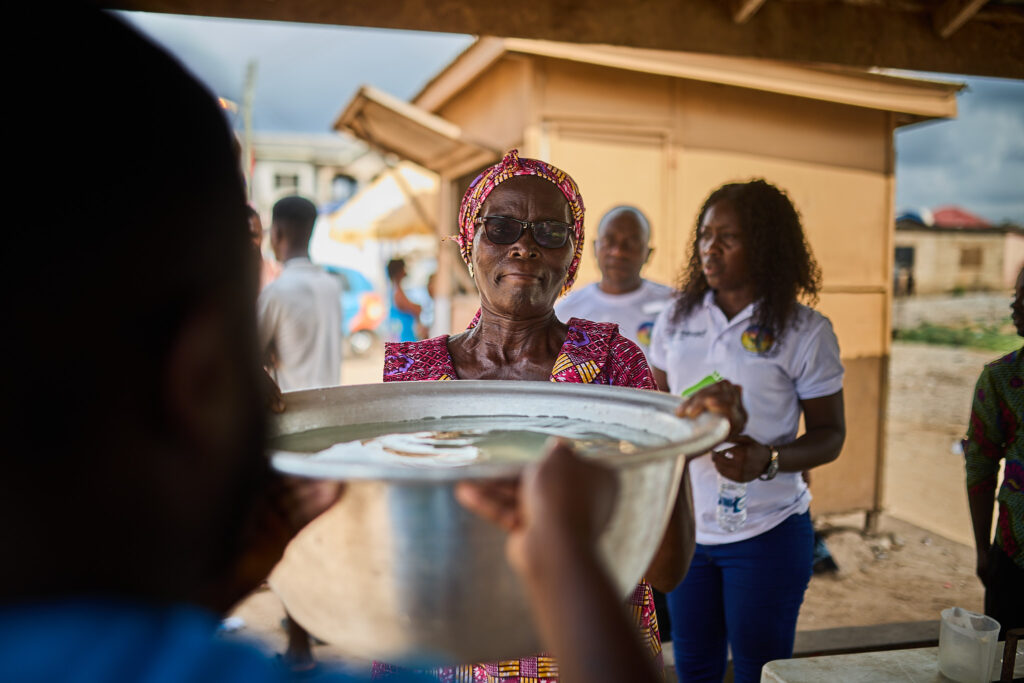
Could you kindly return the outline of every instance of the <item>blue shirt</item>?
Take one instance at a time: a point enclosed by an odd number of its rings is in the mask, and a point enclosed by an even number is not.
[[[214,637],[217,622],[213,614],[188,605],[152,606],[108,599],[80,600],[29,603],[0,607],[0,681],[7,683],[114,683],[129,682],[166,683],[215,681],[219,683],[281,683],[290,680],[289,673],[251,644]],[[355,683],[362,680],[347,675],[326,673],[313,679],[327,683]]]

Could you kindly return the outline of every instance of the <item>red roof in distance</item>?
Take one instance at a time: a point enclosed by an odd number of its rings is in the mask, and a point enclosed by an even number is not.
[[[976,228],[987,228],[993,226],[990,222],[983,218],[971,213],[960,207],[956,206],[942,206],[933,210],[934,222],[934,226],[945,227]]]

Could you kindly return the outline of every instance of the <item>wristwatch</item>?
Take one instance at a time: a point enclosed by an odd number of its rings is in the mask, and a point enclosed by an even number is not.
[[[779,469],[779,459],[780,449],[776,446],[768,446],[771,456],[765,470],[759,477],[760,480],[769,481],[775,478]]]

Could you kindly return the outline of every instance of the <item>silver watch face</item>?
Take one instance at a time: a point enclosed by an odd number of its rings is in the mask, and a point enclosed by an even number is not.
[[[772,456],[768,464],[764,473],[759,478],[766,481],[773,479],[777,474],[779,466],[779,451],[775,448],[769,448]]]

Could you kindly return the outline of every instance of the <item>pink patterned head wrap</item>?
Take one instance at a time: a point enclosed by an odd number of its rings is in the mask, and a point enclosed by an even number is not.
[[[568,202],[574,218],[574,237],[575,251],[561,293],[565,294],[571,287],[575,279],[581,260],[584,238],[584,206],[579,189],[574,180],[563,171],[543,161],[529,158],[520,158],[517,149],[512,149],[496,164],[484,170],[470,185],[462,199],[458,216],[459,233],[455,238],[464,261],[472,274],[472,246],[475,234],[476,220],[483,204],[490,193],[501,183],[515,176],[530,175],[539,176],[553,183],[562,193]]]

